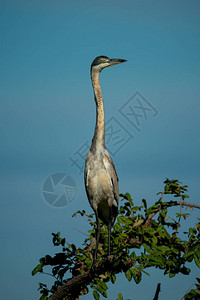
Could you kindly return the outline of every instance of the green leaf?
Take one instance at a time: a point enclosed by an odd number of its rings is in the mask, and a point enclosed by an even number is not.
[[[197,256],[198,255],[194,254],[194,259],[196,264],[199,269],[200,267],[200,261]]]
[[[191,249],[190,247],[188,252],[184,254],[183,258],[187,258],[194,255],[197,250],[197,245],[194,246],[192,246]],[[192,229],[191,227],[190,229]]]
[[[132,269],[132,274],[134,279],[137,285],[141,280],[141,272],[140,271],[136,269]]]
[[[159,234],[161,238],[165,238],[165,235],[161,228],[158,228],[157,231]]]
[[[145,199],[142,199],[142,203],[143,203],[145,209],[147,209],[147,203]]]
[[[106,298],[107,298],[107,294],[105,290],[104,288],[103,290],[103,288],[99,286],[100,287],[95,288]]]
[[[149,260],[154,264],[152,265],[159,266],[160,268],[164,268],[165,266],[165,261],[162,257],[158,256],[151,256]]]
[[[34,276],[36,273],[41,272],[42,272],[43,262],[44,261],[40,260],[40,264],[39,264],[34,268],[32,272],[32,276]]]
[[[136,260],[136,255],[134,251],[130,254],[130,258],[134,260]]]
[[[119,300],[123,300],[123,297],[121,293],[119,293],[118,296]]]
[[[128,269],[125,273],[125,275],[129,282],[131,281],[132,277],[132,273],[131,269]]]
[[[100,297],[99,293],[95,290],[93,290],[93,295],[95,300],[99,300],[100,298]]]
[[[73,244],[71,244],[72,249],[75,253],[76,249],[76,246]]]
[[[185,275],[188,275],[189,274],[191,270],[190,269],[183,266],[180,270],[181,273]]]
[[[113,274],[111,274],[111,282],[114,284],[116,280],[116,276],[113,272]]]
[[[117,217],[117,221],[120,223],[124,223],[124,221],[123,217]]]
[[[103,281],[99,281],[98,284],[103,290],[107,290],[108,288],[105,282]]]
[[[150,274],[145,271],[142,269],[141,268],[141,272],[145,273],[146,275],[150,276]]]
[[[119,196],[125,198],[125,194],[121,193],[120,192]]]
[[[153,252],[152,251],[149,246],[145,243],[143,243],[143,246],[145,250],[149,253]]]
[[[136,228],[134,227],[139,227],[144,221],[145,220],[141,219],[135,222],[134,223],[133,227]]]
[[[40,300],[47,300],[48,297],[46,295],[42,295],[40,298]]]
[[[116,260],[113,265],[113,267],[116,267],[121,264],[121,261],[120,260]]]
[[[156,236],[153,236],[152,239],[153,244],[157,244],[157,240]]]
[[[171,251],[176,254],[178,255],[179,254],[179,250],[173,247],[171,247]],[[169,248],[169,250],[170,250],[170,249]]]
[[[127,200],[130,201],[132,200],[130,193],[126,193]]]
[[[64,246],[65,244],[65,239],[64,237],[61,241],[61,245]]]

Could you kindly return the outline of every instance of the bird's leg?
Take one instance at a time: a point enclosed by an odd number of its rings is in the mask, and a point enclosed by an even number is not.
[[[108,254],[110,257],[110,246],[111,232],[111,228],[112,224],[111,226],[112,218],[112,208],[113,207],[109,206],[109,216],[108,231],[108,244],[109,254]]]
[[[108,254],[110,257],[110,243],[111,229],[111,222],[109,222],[108,227],[108,244],[109,254]]]
[[[99,212],[95,211],[96,221],[97,226],[96,235],[96,246],[94,256],[94,263],[96,262],[98,247],[100,235],[100,226],[99,222],[98,213]]]

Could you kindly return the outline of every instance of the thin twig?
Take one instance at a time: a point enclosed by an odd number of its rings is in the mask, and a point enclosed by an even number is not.
[[[188,287],[188,289],[184,295],[181,299],[182,300],[184,300],[185,295],[190,291],[195,284],[193,283],[190,287],[189,289]]]
[[[88,237],[91,237],[89,235],[74,227],[72,228],[74,229],[80,233]]]

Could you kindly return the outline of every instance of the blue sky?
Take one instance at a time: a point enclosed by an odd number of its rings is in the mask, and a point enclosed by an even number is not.
[[[101,83],[105,107],[105,117],[111,129],[119,130],[119,135],[127,133],[132,137],[121,149],[113,143],[109,144],[120,180],[120,193],[131,192],[136,205],[145,197],[150,206],[156,199],[155,194],[162,189],[162,183],[166,177],[178,179],[189,186],[190,199],[191,203],[199,203],[199,143],[200,49],[200,35],[199,1],[100,1],[0,1],[1,54],[0,58],[1,70],[0,74],[1,128],[1,165],[0,172],[2,187],[1,232],[1,241],[0,256],[2,260],[1,289],[2,298],[11,299],[38,299],[37,282],[46,280],[45,275],[32,278],[31,271],[43,255],[53,253],[54,249],[51,244],[51,232],[59,231],[70,242],[81,244],[84,238],[76,229],[88,232],[87,222],[80,218],[71,218],[72,214],[78,209],[84,209],[88,212],[92,211],[88,203],[84,189],[83,174],[79,174],[79,169],[72,165],[70,158],[78,159],[81,165],[83,161],[77,152],[86,142],[90,143],[94,132],[95,114],[95,106],[89,73],[92,60],[99,55],[128,59],[127,63],[104,70],[101,75]],[[126,298],[146,300],[153,297],[158,281],[162,284],[161,300],[180,299],[191,286],[198,275],[198,269],[193,265],[191,275],[187,277],[181,276],[170,280],[157,270],[151,270],[151,277],[144,276],[143,282],[137,286],[133,283],[128,283],[121,274],[117,286],[110,286],[109,299],[116,299],[118,292],[122,292]],[[67,207],[55,208],[44,201],[42,193],[43,184],[48,176],[57,173],[66,173],[76,181],[77,191],[75,199]],[[149,109],[145,117],[139,109],[139,131],[129,120],[137,121],[129,115],[123,116],[119,110],[131,98],[127,105],[138,105],[137,93],[143,97],[138,100]],[[186,225],[190,226],[195,218],[191,217]],[[193,212],[191,216],[198,217],[197,212]],[[128,140],[126,134],[120,138]],[[93,299],[90,294],[86,299]]]

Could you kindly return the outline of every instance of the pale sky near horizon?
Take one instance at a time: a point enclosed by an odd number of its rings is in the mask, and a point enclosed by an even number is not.
[[[54,253],[50,233],[59,231],[72,243],[81,244],[84,238],[76,229],[87,232],[88,226],[84,219],[71,217],[76,210],[81,209],[92,212],[85,194],[82,167],[86,150],[91,141],[95,124],[95,106],[90,78],[90,64],[97,55],[105,55],[109,57],[128,59],[126,63],[104,70],[101,75],[101,84],[104,101],[107,130],[106,142],[118,172],[121,193],[130,192],[136,205],[145,197],[150,206],[157,198],[156,193],[162,190],[165,178],[176,178],[189,186],[190,202],[199,204],[199,172],[200,166],[199,155],[200,145],[199,138],[200,58],[200,1],[108,1],[29,1],[2,1],[0,3],[0,19],[1,35],[0,60],[1,142],[1,166],[0,171],[2,196],[1,223],[1,240],[0,253],[2,269],[1,276],[1,297],[8,300],[39,299],[37,282],[49,281],[46,276],[38,275],[32,277],[31,272],[43,255]],[[153,299],[157,283],[161,282],[160,300],[180,299],[192,285],[199,272],[193,263],[190,276],[181,275],[170,279],[158,270],[150,270],[151,277],[144,275],[142,282],[138,286],[134,282],[128,283],[123,275],[119,275],[116,286],[111,284],[108,299],[116,299],[119,292],[132,300],[146,300]],[[53,178],[58,178],[60,173],[70,176],[75,182],[77,193],[70,204],[60,208],[45,202],[43,191],[48,186],[49,175],[56,174]],[[199,213],[194,211],[185,226],[190,226]],[[57,193],[63,193],[62,188],[57,186]],[[92,292],[84,298],[93,299]]]

